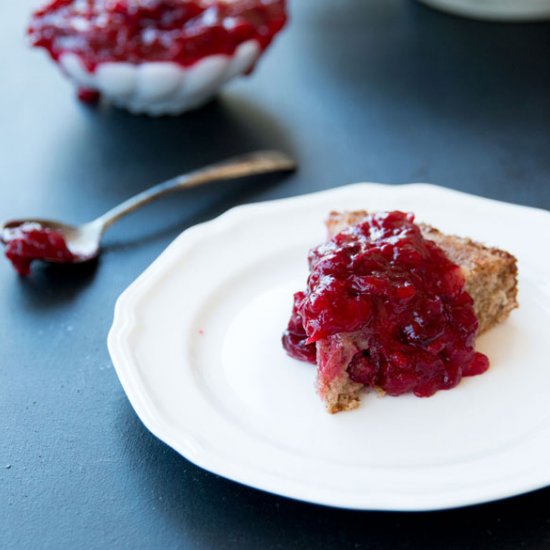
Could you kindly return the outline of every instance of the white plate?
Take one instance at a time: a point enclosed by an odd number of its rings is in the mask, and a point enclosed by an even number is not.
[[[544,211],[502,203],[424,184],[397,186],[359,184],[301,197],[238,207],[211,222],[188,229],[121,295],[116,307],[114,323],[109,336],[109,350],[123,386],[139,417],[156,436],[202,468],[250,486],[295,499],[346,508],[390,510],[427,510],[462,506],[506,497],[550,485],[550,256],[550,214]],[[279,342],[290,313],[293,292],[305,286],[307,250],[325,237],[323,222],[330,209],[358,209],[378,210],[401,209],[415,212],[418,220],[428,222],[446,232],[470,236],[513,252],[520,261],[520,306],[505,323],[480,338],[478,348],[489,356],[493,365],[485,375],[465,379],[456,389],[424,399],[408,396],[381,398],[366,394],[359,410],[329,416],[314,391],[315,367],[288,358]]]
[[[470,18],[509,22],[519,22],[541,20],[550,18],[550,0],[418,0],[432,7],[454,14]]]

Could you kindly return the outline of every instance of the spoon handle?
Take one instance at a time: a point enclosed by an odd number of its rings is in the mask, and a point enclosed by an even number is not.
[[[118,220],[142,206],[172,192],[222,180],[228,180],[266,173],[282,171],[293,171],[296,167],[295,162],[285,154],[275,151],[260,151],[229,159],[171,179],[156,185],[130,198],[107,212],[92,222],[100,226],[103,231]]]

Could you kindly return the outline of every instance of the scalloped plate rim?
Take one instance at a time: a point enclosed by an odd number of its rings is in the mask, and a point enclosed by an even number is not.
[[[305,502],[344,509],[394,511],[430,511],[456,508],[489,502],[530,492],[550,485],[550,467],[546,473],[529,480],[517,480],[506,487],[497,487],[485,493],[458,498],[452,495],[430,495],[419,503],[417,495],[395,492],[370,495],[370,498],[353,498],[353,495],[328,496],[322,491],[313,491],[310,486],[301,486],[299,482],[265,472],[243,473],[242,469],[201,451],[200,445],[195,445],[191,437],[172,433],[169,427],[152,411],[148,401],[146,389],[140,386],[125,339],[137,321],[132,315],[132,302],[168,265],[176,256],[180,246],[188,240],[200,238],[201,233],[209,228],[226,225],[251,209],[270,208],[283,203],[305,203],[316,197],[327,196],[366,186],[396,190],[403,188],[416,188],[451,195],[459,195],[504,208],[522,209],[525,213],[547,216],[550,222],[550,213],[541,209],[509,203],[427,183],[389,184],[373,183],[355,183],[326,190],[290,197],[236,206],[214,219],[191,227],[178,236],[160,255],[120,296],[116,303],[113,323],[108,336],[108,348],[119,380],[135,412],[150,432],[191,462],[206,470],[247,486],[277,495]]]

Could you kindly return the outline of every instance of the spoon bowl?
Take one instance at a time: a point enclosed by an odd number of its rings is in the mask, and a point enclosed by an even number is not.
[[[90,223],[84,224],[80,226],[75,226],[52,220],[34,218],[23,220],[12,220],[5,223],[0,230],[0,242],[7,244],[12,241],[23,231],[27,231],[30,229],[54,232],[61,235],[74,258],[71,262],[52,255],[45,254],[41,259],[44,261],[55,263],[80,263],[92,260],[97,257],[100,251],[101,228],[98,224]]]

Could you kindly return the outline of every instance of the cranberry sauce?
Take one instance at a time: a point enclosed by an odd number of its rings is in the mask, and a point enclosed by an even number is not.
[[[393,396],[413,391],[417,396],[428,396],[440,389],[448,389],[457,385],[463,376],[479,374],[487,369],[489,364],[486,356],[475,352],[474,345],[478,324],[473,308],[473,300],[465,290],[463,273],[434,242],[424,239],[413,215],[395,212],[368,215],[363,221],[346,229],[309,253],[310,274],[306,292],[295,294],[293,313],[283,339],[283,344],[289,355],[315,363],[315,342],[342,332],[356,345],[357,352],[347,367],[351,380],[373,387],[378,387]]]
[[[4,229],[1,240],[6,245],[5,254],[20,275],[25,276],[29,274],[32,261],[37,260],[44,260],[71,263],[78,259],[69,249],[63,235],[60,231],[44,227],[37,223],[26,223],[14,228]]]
[[[283,346],[291,356],[297,359],[315,364],[316,360],[316,349],[314,343],[308,343],[306,334],[304,328],[303,320],[300,311],[306,294],[302,292],[298,292],[294,294],[294,302],[291,317],[289,321],[287,329],[283,336]]]
[[[171,61],[184,66],[189,66],[206,56],[214,54],[232,55],[239,44],[250,39],[256,39],[264,50],[286,23],[286,0],[52,0],[44,7],[35,12],[28,31],[33,45],[45,48],[54,60],[58,60],[61,54],[71,52],[79,55],[91,72],[99,63],[110,61],[123,61],[134,63],[149,61]]]

